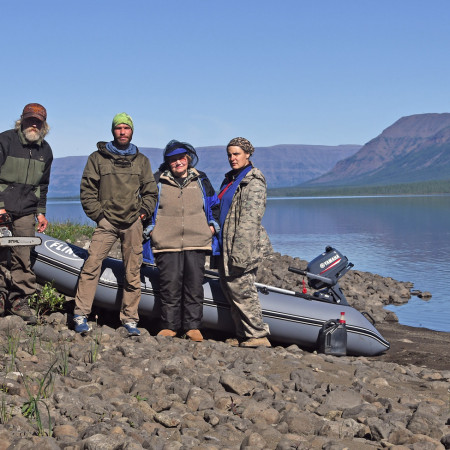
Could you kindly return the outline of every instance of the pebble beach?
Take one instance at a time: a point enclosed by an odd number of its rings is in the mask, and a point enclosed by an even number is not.
[[[78,335],[71,329],[69,317],[73,299],[67,297],[67,310],[42,317],[41,323],[35,327],[26,326],[19,316],[6,316],[0,320],[0,340],[3,350],[0,365],[2,387],[0,409],[0,449],[186,449],[378,449],[450,449],[450,334],[399,325],[395,314],[382,308],[388,304],[403,304],[411,298],[412,285],[373,274],[351,270],[340,282],[349,303],[358,310],[367,311],[375,318],[377,328],[391,344],[390,351],[375,357],[330,356],[290,345],[273,344],[272,348],[249,349],[232,347],[225,343],[225,337],[202,329],[206,340],[197,344],[182,337],[172,338],[156,336],[157,329],[153,323],[140,322],[141,336],[129,338],[114,316],[98,309],[91,319],[92,331],[85,337]],[[287,270],[288,265],[304,269],[307,262],[275,253],[260,266],[258,282],[295,290],[301,288],[301,279]],[[426,297],[429,293],[414,293]]]

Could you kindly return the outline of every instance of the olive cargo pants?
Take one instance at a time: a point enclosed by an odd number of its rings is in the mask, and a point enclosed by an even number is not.
[[[9,300],[11,303],[18,298],[25,298],[36,293],[36,278],[34,272],[32,271],[30,258],[31,246],[19,246],[15,247],[0,247],[0,289],[8,298],[8,291],[6,273],[9,254],[11,257],[11,264],[10,268],[11,284],[9,290]],[[20,217],[13,217],[12,232],[14,237],[35,237],[35,215],[31,214]]]
[[[89,255],[84,265],[80,275],[75,301],[74,314],[87,316],[91,311],[94,298],[101,272],[102,264],[116,240],[120,238],[122,255],[125,271],[125,276],[123,282],[123,294],[120,315],[121,323],[132,321],[139,322],[138,307],[141,295],[140,269],[142,262],[142,253],[143,227],[140,219],[124,230],[117,228],[104,218],[98,224],[94,232],[89,250]]]

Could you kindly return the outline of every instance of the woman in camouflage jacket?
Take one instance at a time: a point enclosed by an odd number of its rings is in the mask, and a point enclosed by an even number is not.
[[[271,346],[268,340],[269,326],[263,322],[261,308],[255,284],[257,268],[262,258],[271,248],[267,233],[260,223],[265,211],[267,186],[265,179],[261,171],[252,165],[250,158],[254,151],[254,147],[247,139],[239,137],[231,140],[227,146],[228,159],[232,170],[227,173],[220,189],[219,197],[221,201],[220,220],[220,226],[221,230],[219,240],[222,246],[222,258],[219,267],[222,289],[231,307],[231,312],[236,329],[237,339],[227,340],[232,345],[239,345],[243,347]]]

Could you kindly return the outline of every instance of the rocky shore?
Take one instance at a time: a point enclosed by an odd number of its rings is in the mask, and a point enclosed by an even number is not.
[[[253,349],[235,348],[224,343],[225,336],[215,335],[205,330],[206,341],[197,344],[182,338],[156,337],[152,323],[140,323],[141,336],[129,338],[114,316],[97,310],[98,320],[92,322],[93,331],[86,337],[78,336],[69,328],[67,313],[55,313],[42,318],[42,324],[28,328],[20,317],[10,316],[0,319],[0,341],[4,350],[0,362],[1,396],[0,409],[0,449],[139,449],[318,449],[450,449],[450,365],[449,334],[400,326],[394,314],[383,309],[384,305],[406,303],[410,297],[412,285],[364,272],[350,271],[340,283],[350,304],[358,309],[368,311],[377,321],[377,327],[391,343],[391,350],[377,357],[334,357],[304,350],[295,345]],[[286,270],[288,266],[306,267],[306,261],[276,254],[260,268],[258,281],[288,289],[301,289],[301,279]]]

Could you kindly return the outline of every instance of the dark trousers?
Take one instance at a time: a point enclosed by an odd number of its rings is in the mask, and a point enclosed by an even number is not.
[[[18,246],[16,247],[4,247],[0,248],[0,291],[7,295],[8,288],[7,285],[7,275],[6,277],[8,256],[10,255],[11,261],[10,273],[11,281],[9,292],[9,301],[12,302],[18,298],[25,298],[36,293],[36,278],[34,272],[32,271],[30,258],[31,246]],[[14,237],[35,237],[35,214],[30,215],[19,217],[13,217],[12,232]]]
[[[189,250],[191,251],[171,252],[163,252],[155,254],[155,261],[159,271],[160,277],[161,318],[162,328],[177,331],[182,328],[185,331],[199,328],[203,314],[203,307],[202,303],[204,294],[203,289],[203,280],[205,267],[205,251]]]

